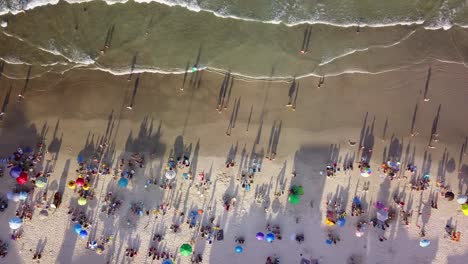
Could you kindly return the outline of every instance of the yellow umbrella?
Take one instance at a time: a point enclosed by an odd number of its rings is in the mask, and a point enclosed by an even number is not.
[[[468,216],[468,204],[465,204],[461,206],[462,212],[463,210],[464,215]]]
[[[81,206],[82,206],[86,205],[87,201],[86,198],[82,197],[81,196],[78,200],[78,204]]]
[[[90,189],[90,185],[87,181],[86,183],[84,183],[83,187],[82,185],[83,190],[89,190]]]
[[[325,222],[327,225],[332,226],[336,224],[332,221],[331,221],[327,218]]]
[[[76,187],[76,182],[74,180],[70,180],[67,185],[69,189],[70,188],[71,189],[75,189]]]

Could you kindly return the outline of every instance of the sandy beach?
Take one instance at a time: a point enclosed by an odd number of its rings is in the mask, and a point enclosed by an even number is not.
[[[47,205],[56,191],[63,193],[62,204],[58,209],[49,208],[47,217],[39,216],[40,208],[34,208],[32,220],[24,220],[21,239],[12,241],[8,222],[21,202],[9,201],[7,209],[0,214],[0,239],[10,244],[7,255],[0,263],[162,263],[147,256],[148,248],[154,246],[171,254],[175,263],[191,263],[191,258],[179,255],[179,246],[191,242],[194,255],[201,254],[204,263],[265,263],[266,257],[275,255],[281,258],[281,263],[301,263],[302,258],[321,263],[350,263],[350,255],[358,263],[465,263],[468,256],[465,244],[468,222],[456,200],[450,201],[440,196],[438,182],[443,182],[457,196],[468,192],[468,167],[465,152],[468,127],[466,122],[468,69],[462,65],[432,61],[381,74],[344,74],[326,78],[318,89],[319,78],[310,77],[297,80],[292,89],[292,79],[273,82],[251,80],[208,71],[199,71],[185,75],[138,74],[115,76],[99,71],[76,69],[60,74],[43,72],[28,80],[6,78],[19,72],[26,73],[28,66],[5,64],[0,82],[3,110],[0,146],[2,158],[8,157],[20,147],[34,146],[43,139],[45,152],[43,163],[50,174],[47,187],[32,190],[26,203],[35,204],[47,190]],[[77,178],[78,156],[88,161],[103,151],[102,162],[113,169],[108,175],[95,175],[90,183],[95,197],[84,206],[77,205],[78,191],[67,188],[67,182]],[[373,219],[378,211],[374,205],[378,201],[398,212],[384,232],[370,225],[362,237],[355,237],[356,223]],[[115,171],[121,159],[129,159],[135,152],[145,157],[144,168],[138,168],[126,188],[119,188],[117,182],[120,177]],[[203,212],[196,220],[204,225],[214,216],[213,223],[224,230],[224,240],[210,243],[199,234],[200,225],[190,228],[186,221],[192,210]],[[191,162],[189,168],[178,169],[170,190],[154,185],[144,188],[148,178],[163,183],[168,160],[185,154]],[[347,213],[344,227],[326,226],[327,201],[337,201]],[[69,208],[83,211],[90,218],[89,237],[82,240],[75,232]],[[428,188],[422,191],[412,190],[406,168],[409,164],[417,166],[415,177],[429,176]],[[266,224],[280,226],[283,239],[270,242],[256,240],[255,233],[265,231]],[[123,202],[114,217],[101,212],[106,194],[110,191]],[[388,160],[399,161],[401,165],[400,177],[390,180],[379,167]],[[261,164],[261,171],[255,173],[250,191],[243,188],[239,176],[254,164]],[[108,235],[113,237],[101,255],[87,248],[87,242]],[[299,204],[288,204],[288,193],[292,185],[303,185],[304,193]],[[5,167],[0,192],[4,194],[18,186]],[[365,214],[359,216],[350,216],[353,197],[360,197]],[[448,223],[462,234],[460,243],[447,238],[445,228]],[[367,178],[361,177],[358,162],[367,159],[373,174]],[[141,202],[149,215],[138,216],[131,212],[131,203]],[[235,254],[236,236],[245,238],[243,254]],[[408,225],[403,224],[399,210],[414,211]],[[341,240],[335,245],[326,244],[328,232],[338,234]],[[342,169],[330,177],[326,176],[327,165],[333,164]],[[427,248],[420,248],[421,228],[431,243]],[[223,203],[223,197],[236,198],[228,212]],[[127,248],[138,249],[138,255],[132,258],[124,255]],[[202,186],[197,177],[202,172],[210,183]],[[304,234],[304,241],[299,243],[290,237],[295,234]],[[163,234],[164,238],[160,243],[152,240],[155,233]],[[168,228],[173,224],[180,225],[180,231],[174,233]],[[31,259],[37,250],[43,252],[40,260]],[[405,204],[400,209],[394,201],[396,196]],[[193,179],[185,180],[183,174],[191,171]],[[353,170],[342,171],[350,163],[355,165]],[[430,207],[433,200],[438,200],[438,209]],[[431,71],[430,82],[426,85],[429,67]],[[225,167],[231,161],[235,162],[233,167]],[[381,234],[388,240],[378,241]],[[18,93],[25,97],[18,101]]]

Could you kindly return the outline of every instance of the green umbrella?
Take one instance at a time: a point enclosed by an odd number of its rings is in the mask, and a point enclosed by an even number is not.
[[[184,244],[180,247],[180,252],[182,256],[188,256],[192,254],[192,249],[191,245],[190,245],[186,243]]]
[[[299,204],[300,202],[300,196],[297,194],[291,194],[288,199],[290,204]]]

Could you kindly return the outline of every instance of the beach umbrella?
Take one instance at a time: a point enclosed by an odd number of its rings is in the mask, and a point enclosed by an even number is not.
[[[361,176],[364,177],[369,177],[371,175],[371,171],[370,168],[366,167],[362,167],[364,168],[361,168]]]
[[[43,177],[40,177],[36,178],[36,179],[35,183],[37,187],[41,187],[40,188],[45,186],[46,185],[48,181],[47,178],[42,176]]]
[[[25,201],[28,197],[28,192],[24,191],[22,191],[18,193],[19,199],[20,200]]]
[[[180,247],[179,252],[180,252],[182,256],[188,256],[192,254],[192,246],[189,244],[186,243],[184,244]]]
[[[124,188],[128,186],[128,179],[123,177],[121,177],[118,181],[118,185],[120,188]]]
[[[328,218],[327,217],[325,221],[326,225],[331,226],[335,225],[335,222],[334,222]]]
[[[93,250],[95,250],[96,249],[98,244],[97,245],[97,241],[93,240],[94,241],[90,241],[89,244],[89,248]]]
[[[381,209],[383,210],[379,210],[377,213],[377,219],[381,221],[386,221],[388,218],[388,211]]]
[[[346,222],[345,218],[341,217],[343,218],[340,218],[338,219],[336,224],[341,227],[343,227],[344,226]]]
[[[328,239],[327,238],[326,243],[327,245],[331,245],[333,243],[332,240]]]
[[[16,216],[11,218],[10,217],[9,223],[9,227],[14,230],[15,230],[21,227],[22,223],[23,223],[22,219]]]
[[[265,237],[265,239],[266,241],[271,243],[272,242],[275,240],[275,235],[272,233],[268,233]]]
[[[462,211],[466,217],[467,215],[468,217],[468,204],[465,204],[461,206]]]
[[[173,261],[170,259],[164,259],[162,263],[163,264],[173,264]]]
[[[86,198],[82,197],[81,196],[78,200],[78,205],[82,206],[86,205],[87,201]]]
[[[170,180],[174,179],[176,177],[176,173],[175,171],[171,169],[172,170],[167,170],[165,173],[165,177]]]
[[[364,234],[364,232],[360,230],[356,230],[356,232],[355,233],[357,237],[362,237]]]
[[[82,163],[83,161],[84,160],[82,155],[78,155],[77,157],[77,161],[78,163]]]
[[[292,204],[299,204],[300,202],[300,196],[297,194],[291,194],[288,199],[289,203]]]
[[[19,194],[20,193],[14,193],[13,195],[13,199],[11,199],[15,202],[17,202],[21,200],[20,198],[21,198]]]
[[[74,228],[74,232],[78,234],[80,234],[80,233],[82,230],[82,226],[78,223],[76,224],[75,224],[73,228]]]
[[[468,197],[465,195],[460,195],[459,197],[458,195],[457,202],[459,204],[464,204],[468,201]]]
[[[430,245],[430,241],[426,239],[422,239],[419,244],[420,244],[420,246],[424,248],[424,247],[428,247]]]
[[[452,192],[446,192],[445,195],[445,199],[446,197],[448,201],[452,201],[455,197],[454,193]]]
[[[264,233],[260,232],[259,231],[256,235],[256,239],[260,241],[264,240],[265,237]]]
[[[302,186],[300,186],[294,185],[292,188],[292,192],[295,194],[299,195],[303,195],[304,194],[304,190]]]
[[[86,183],[85,182],[84,178],[80,177],[75,180],[77,181],[75,181],[77,186],[82,186]]]
[[[243,247],[241,245],[237,245],[235,248],[235,253],[238,253],[239,254],[243,252]]]
[[[82,185],[83,190],[89,190],[91,186],[90,185],[87,181],[83,186]]]
[[[12,168],[11,169],[9,173],[11,177],[16,179],[17,178],[19,177],[22,171],[22,169],[20,167],[16,166]]]
[[[21,172],[20,176],[17,178],[16,179],[17,183],[21,185],[25,184],[28,180],[28,178],[27,173],[23,172]]]
[[[83,239],[87,238],[88,234],[89,233],[85,230],[81,230],[79,234],[80,238],[84,238]]]
[[[67,184],[67,187],[70,189],[75,189],[76,187],[76,182],[74,180],[70,180]]]

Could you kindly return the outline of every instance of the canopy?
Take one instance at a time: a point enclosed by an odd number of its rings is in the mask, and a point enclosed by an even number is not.
[[[371,175],[371,171],[370,168],[366,167],[362,167],[364,168],[361,168],[361,176],[364,177],[369,177]]]
[[[74,225],[74,232],[78,234],[80,234],[80,233],[82,230],[82,226],[81,225],[77,223],[77,224]]]
[[[267,242],[271,242],[270,243],[274,241],[275,239],[275,235],[272,233],[268,233],[265,238]]]
[[[25,184],[28,180],[28,178],[27,173],[23,172],[21,172],[19,176],[19,177],[16,178],[17,183],[21,185]]]
[[[377,219],[381,221],[386,221],[388,218],[388,211],[387,211],[383,209],[381,211],[380,209],[377,213]]]
[[[468,197],[465,195],[460,195],[459,197],[458,195],[457,202],[457,203],[462,204],[463,204],[467,203],[468,199]]]
[[[86,183],[85,182],[84,178],[78,177],[80,178],[75,179],[77,180],[75,181],[77,186],[82,186]]]
[[[81,230],[79,234],[80,238],[84,238],[83,239],[87,238],[88,234],[89,233],[85,230]]]
[[[171,170],[167,170],[165,173],[165,177],[170,180],[174,179],[176,176],[176,172],[174,170],[170,169]]]
[[[86,205],[87,201],[86,198],[82,197],[81,196],[78,200],[78,205],[82,206]]]
[[[260,241],[264,240],[265,235],[263,234],[265,233],[259,232],[256,234],[256,239]]]
[[[11,168],[11,169],[9,173],[12,178],[16,178],[15,179],[19,177],[22,171],[23,170],[19,167],[18,166]]]
[[[288,199],[289,203],[292,204],[299,204],[300,202],[300,196],[297,194],[293,194],[295,193],[291,194],[290,195]]]
[[[342,217],[338,219],[336,224],[341,227],[343,227],[345,225],[346,221],[344,217]]]
[[[128,186],[128,179],[124,177],[121,177],[118,181],[118,185],[120,188],[124,188]]]
[[[9,221],[9,227],[14,230],[15,230],[21,227],[22,223],[23,223],[22,219],[16,216],[14,217],[12,217]]]
[[[179,250],[182,256],[188,256],[192,254],[192,246],[189,244],[186,243],[184,244],[180,247],[180,250]]]
[[[467,215],[468,217],[468,204],[465,204],[461,206],[462,211],[466,217]]]
[[[70,180],[67,184],[68,188],[73,189],[77,188],[76,187],[76,182],[74,180]]]
[[[36,179],[35,183],[37,187],[41,187],[40,188],[45,186],[47,184],[48,180],[47,178],[42,176],[43,177],[40,177],[36,178]]]
[[[428,247],[430,245],[430,241],[426,239],[422,239],[419,244],[420,244],[420,246],[424,248],[424,247]]]
[[[241,245],[237,245],[235,248],[235,253],[238,253],[239,254],[243,252],[243,247]]]

